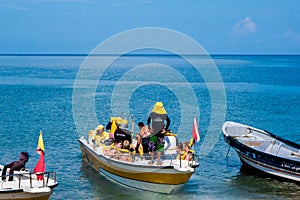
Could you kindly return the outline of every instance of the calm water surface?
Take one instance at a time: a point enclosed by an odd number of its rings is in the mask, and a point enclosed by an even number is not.
[[[254,174],[242,168],[241,164],[234,150],[230,150],[227,158],[228,145],[224,141],[221,134],[221,126],[215,129],[219,138],[209,154],[200,158],[200,166],[187,184],[177,193],[173,195],[164,195],[125,188],[108,180],[82,161],[79,146],[77,139],[87,133],[76,130],[73,116],[72,105],[73,84],[80,66],[85,57],[81,56],[0,56],[0,122],[1,150],[0,163],[4,164],[18,158],[18,153],[22,151],[28,151],[31,156],[26,166],[32,170],[39,157],[35,150],[40,129],[43,131],[46,166],[48,171],[56,171],[59,183],[50,199],[155,199],[289,199],[299,199],[300,191],[300,185],[276,180]],[[226,120],[231,120],[268,130],[285,138],[294,141],[300,140],[300,71],[300,56],[227,56],[213,56],[224,83],[226,94]],[[112,64],[104,74],[96,90],[95,103],[98,121],[105,124],[112,112],[110,108],[111,94],[114,90],[114,86],[123,74],[135,66],[147,63],[160,63],[170,66],[183,75],[192,86],[197,96],[199,105],[192,105],[187,112],[193,112],[195,106],[200,107],[199,127],[202,140],[195,146],[196,150],[200,150],[209,126],[211,108],[209,92],[203,79],[195,74],[195,70],[185,61],[177,57],[153,56],[130,56],[121,58]],[[142,86],[133,92],[130,101],[130,110],[135,117],[136,122],[145,121],[149,111],[156,101],[163,101],[171,119],[171,127],[174,132],[178,131],[181,112],[176,95],[166,87],[158,84]],[[183,133],[178,133],[179,139],[189,138],[191,133],[191,126],[184,128]],[[87,119],[85,130],[92,129],[98,124],[90,124]]]

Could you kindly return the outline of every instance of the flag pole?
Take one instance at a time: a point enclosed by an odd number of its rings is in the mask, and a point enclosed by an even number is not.
[[[131,117],[132,119],[132,139],[134,135],[134,116],[133,113]]]

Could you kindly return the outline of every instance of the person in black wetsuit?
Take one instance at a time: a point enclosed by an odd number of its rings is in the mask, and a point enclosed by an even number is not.
[[[170,124],[170,120],[164,107],[162,102],[156,102],[155,106],[154,107],[147,120],[147,124],[150,129],[151,135],[149,141],[149,151],[152,159],[149,163],[153,164],[154,152],[157,151],[157,164],[160,165],[163,163],[160,161],[161,153],[164,149],[164,134],[169,128]],[[165,123],[166,120],[166,125]]]
[[[9,181],[12,181],[13,179],[13,171],[18,171],[22,169],[23,168],[25,168],[25,164],[28,162],[29,158],[29,154],[26,152],[21,152],[19,156],[19,160],[15,161],[12,162],[4,166],[2,173],[2,180],[6,180],[6,174],[7,168],[10,168],[9,173]]]
[[[114,137],[115,142],[122,142],[122,145],[124,141],[127,140],[128,140],[130,144],[132,143],[132,139],[131,132],[128,130],[124,128],[119,128],[119,127],[115,130]],[[122,147],[123,149],[123,146]]]

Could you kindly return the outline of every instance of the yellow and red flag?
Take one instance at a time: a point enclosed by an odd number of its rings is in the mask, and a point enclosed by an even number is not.
[[[45,171],[45,167],[44,156],[45,152],[43,139],[42,135],[42,131],[40,131],[40,133],[38,141],[38,145],[36,150],[39,155],[40,155],[40,159],[39,160],[34,168],[34,173],[37,173],[37,178],[39,180],[43,180],[43,174],[38,174],[39,173],[44,173]]]

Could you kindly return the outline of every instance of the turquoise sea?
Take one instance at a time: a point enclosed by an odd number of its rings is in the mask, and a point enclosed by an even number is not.
[[[300,56],[294,55],[211,55],[212,60],[215,64],[221,79],[206,81],[187,60],[177,56],[163,55],[132,55],[122,56],[112,62],[101,76],[82,68],[83,62],[87,60],[87,55],[0,55],[0,62],[0,163],[5,164],[18,158],[19,151],[27,151],[31,154],[27,167],[32,170],[40,156],[35,151],[40,130],[42,130],[45,146],[45,159],[47,171],[56,171],[59,184],[49,199],[173,199],[300,199],[300,185],[293,183],[279,181],[244,170],[235,152],[232,148],[226,158],[228,147],[221,135],[221,123],[209,124],[218,116],[221,122],[228,120],[239,122],[269,131],[292,141],[300,142]],[[199,156],[200,166],[189,181],[178,193],[171,195],[158,194],[126,188],[108,180],[82,161],[79,145],[77,139],[98,125],[93,119],[97,119],[98,123],[105,124],[112,115],[120,114],[130,120],[133,114],[136,125],[140,121],[146,122],[147,115],[156,101],[162,101],[171,119],[171,129],[178,134],[179,140],[187,140],[191,137],[192,119],[183,116],[198,116],[201,141],[194,146],[197,151],[208,148],[208,152]],[[79,71],[89,74],[90,82],[86,81],[84,85],[74,86]],[[199,61],[200,66],[206,67],[203,58],[193,57],[189,58]],[[105,59],[111,55],[95,55],[90,59]],[[186,83],[195,92],[191,95],[185,89]],[[122,105],[128,106],[130,113],[123,112]],[[83,103],[78,105],[75,98],[81,98]],[[182,104],[186,101],[191,103],[183,109]],[[94,90],[89,90],[94,83],[98,84]],[[222,91],[224,85],[224,99],[219,95]],[[196,97],[196,103],[192,100],[192,96]],[[174,76],[180,77],[173,81]],[[130,77],[129,81],[123,77]],[[135,83],[139,87],[132,87]],[[209,66],[206,72],[210,72]],[[142,69],[142,72],[135,69]]]

